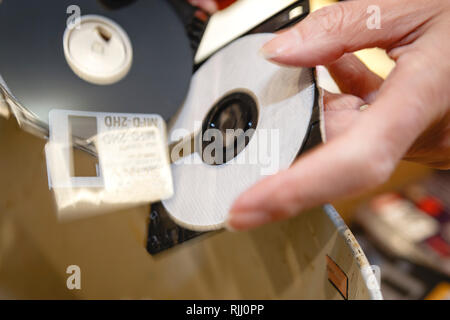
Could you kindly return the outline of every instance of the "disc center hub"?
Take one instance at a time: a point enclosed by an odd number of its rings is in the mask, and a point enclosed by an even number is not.
[[[133,54],[131,42],[128,36],[121,26],[106,17],[95,15],[87,15],[81,17],[79,23],[74,26],[68,26],[64,34],[63,40],[64,52],[67,63],[75,74],[82,79],[88,82],[101,85],[108,85],[118,82],[126,76],[131,67],[132,63]]]

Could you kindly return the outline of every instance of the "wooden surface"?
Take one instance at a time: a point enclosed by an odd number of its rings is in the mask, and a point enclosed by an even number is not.
[[[150,256],[145,249],[147,230],[148,206],[144,206],[67,222],[58,221],[52,194],[48,188],[44,154],[44,141],[20,130],[13,120],[0,119],[0,250],[0,298],[45,298],[67,299],[72,298],[149,299],[185,298],[220,299],[298,299],[302,298],[343,299],[327,279],[326,255],[330,256],[349,277],[349,298],[369,298],[368,292],[360,272],[360,260],[353,257],[353,252],[348,243],[325,213],[320,210],[310,211],[288,221],[269,225],[250,232],[232,233],[223,231],[198,239],[155,257]],[[81,269],[81,290],[71,291],[66,288],[66,268],[70,265],[78,265]]]

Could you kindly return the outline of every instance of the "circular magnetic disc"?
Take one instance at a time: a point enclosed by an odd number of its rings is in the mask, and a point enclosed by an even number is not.
[[[2,42],[0,50],[0,74],[19,103],[33,113],[44,123],[48,123],[48,112],[53,109],[63,109],[102,112],[155,113],[162,115],[166,120],[171,117],[182,103],[187,92],[192,71],[193,58],[188,39],[182,23],[165,0],[102,0],[60,0],[56,1],[44,0],[36,1],[22,0],[0,1],[0,38]],[[77,5],[82,18],[93,15],[102,18],[102,21],[111,21],[131,44],[132,54],[132,61],[111,81],[80,76],[67,61],[63,44],[64,34],[69,23],[73,23],[77,9]],[[107,27],[98,29],[99,35],[109,46],[120,50],[120,45],[109,38],[114,36]],[[106,52],[107,57],[120,67],[121,54]],[[96,73],[102,66],[94,60],[90,65],[88,60],[88,67],[93,67]],[[75,56],[75,60],[84,56],[78,52]],[[78,39],[75,44],[88,43]],[[98,47],[92,46],[96,50],[102,51]]]

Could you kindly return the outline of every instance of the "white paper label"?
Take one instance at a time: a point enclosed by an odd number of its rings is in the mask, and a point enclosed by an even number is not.
[[[103,205],[122,205],[140,203],[153,202],[171,197],[173,193],[173,184],[167,147],[165,121],[158,115],[144,114],[120,114],[85,112],[61,110],[52,110],[49,116],[50,141],[46,147],[46,152],[50,186],[55,192],[58,205],[62,210],[67,207],[76,208],[78,203],[91,203],[96,206]],[[73,177],[73,167],[72,150],[74,141],[81,142],[87,145],[94,145],[98,155],[99,164],[97,177]]]

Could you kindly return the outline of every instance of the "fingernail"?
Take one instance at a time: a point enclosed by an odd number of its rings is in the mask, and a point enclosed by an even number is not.
[[[281,57],[290,54],[299,44],[301,39],[299,34],[296,28],[292,28],[292,29],[281,34],[277,36],[273,39],[265,44],[260,50],[260,52],[265,58],[270,60],[272,59]]]
[[[218,7],[215,1],[213,0],[188,0],[191,5],[194,6],[199,7],[204,10],[211,14],[217,11],[218,9]]]
[[[237,231],[251,229],[270,222],[270,215],[265,212],[236,212],[229,214],[225,223],[225,227],[230,231]]]

